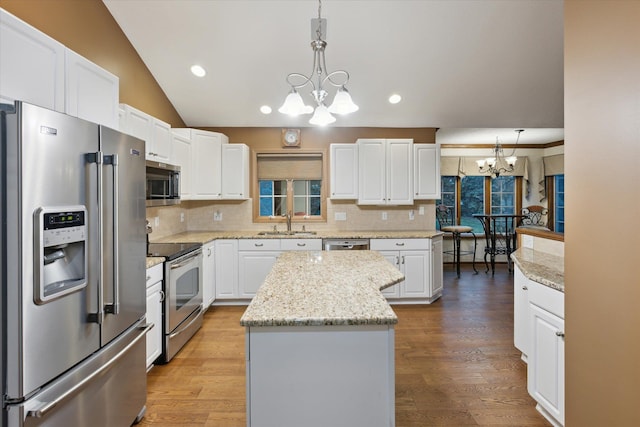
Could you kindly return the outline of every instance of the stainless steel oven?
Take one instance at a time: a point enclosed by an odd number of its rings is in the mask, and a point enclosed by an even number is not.
[[[202,285],[202,250],[200,244],[183,244],[179,243],[163,244],[150,243],[149,248],[150,255],[165,257],[164,270],[164,287],[165,299],[163,303],[163,331],[164,335],[163,352],[159,359],[159,363],[166,363],[170,361],[202,325],[203,308]]]

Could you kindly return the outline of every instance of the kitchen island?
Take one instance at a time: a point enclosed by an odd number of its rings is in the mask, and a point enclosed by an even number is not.
[[[246,328],[247,426],[306,426],[395,426],[395,387],[394,326],[398,319],[380,290],[402,281],[405,277],[379,253],[372,251],[337,251],[333,252],[288,252],[281,255],[239,322]]]

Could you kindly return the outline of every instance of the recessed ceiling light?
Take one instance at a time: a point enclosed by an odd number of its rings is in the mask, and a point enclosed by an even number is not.
[[[194,65],[191,67],[191,71],[195,76],[199,77],[203,77],[206,75],[206,71],[202,66],[198,65]]]
[[[394,94],[390,96],[388,100],[391,104],[396,104],[400,102],[402,98],[401,96],[397,94]]]
[[[267,105],[264,105],[260,107],[260,111],[264,114],[266,115],[271,113],[272,112],[272,108],[271,107]]]

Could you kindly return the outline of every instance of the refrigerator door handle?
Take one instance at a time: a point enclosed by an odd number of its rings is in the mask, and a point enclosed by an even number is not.
[[[119,223],[119,210],[117,200],[119,200],[119,179],[118,156],[116,153],[111,155],[105,156],[104,163],[112,166],[113,198],[112,208],[113,222],[113,261],[112,265],[113,271],[113,279],[112,283],[113,289],[113,300],[111,304],[107,303],[104,307],[105,312],[116,315],[119,313],[119,241],[118,237]]]
[[[103,231],[103,212],[99,205],[102,200],[103,175],[102,166],[104,159],[103,153],[100,151],[85,154],[85,160],[89,163],[96,163],[97,167],[97,188],[96,197],[99,202],[96,216],[98,232],[97,237],[97,257],[100,262],[98,262],[98,273],[97,312],[88,314],[88,321],[100,324],[102,324],[104,319],[103,300],[103,291],[104,269],[102,261],[103,257],[103,239],[102,235]]]
[[[152,323],[146,324],[140,326],[141,333],[128,344],[106,363],[79,382],[58,396],[53,400],[49,402],[43,402],[43,405],[39,409],[29,410],[26,414],[27,417],[42,418],[58,404],[84,387],[95,378],[97,377],[107,370],[121,358],[140,340],[145,337],[147,332],[153,328],[155,324]]]

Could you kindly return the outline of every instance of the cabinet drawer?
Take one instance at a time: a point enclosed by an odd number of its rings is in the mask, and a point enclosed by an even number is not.
[[[370,249],[379,251],[398,250],[430,250],[431,246],[431,242],[430,239],[421,238],[417,239],[370,239]]]
[[[280,250],[280,239],[240,239],[238,242],[238,250],[243,251],[252,250],[250,251],[262,250],[269,251],[276,250]]]
[[[563,319],[564,319],[564,293],[529,279],[528,284],[528,290],[529,302]]]
[[[163,263],[154,266],[146,270],[146,287],[149,287],[163,280]]]
[[[322,239],[281,239],[281,249],[285,251],[295,251],[299,250],[306,251],[318,251],[322,250]]]

